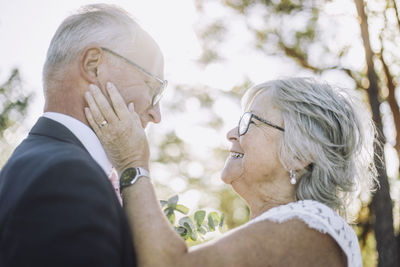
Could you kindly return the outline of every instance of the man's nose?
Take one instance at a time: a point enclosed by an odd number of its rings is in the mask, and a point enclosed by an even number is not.
[[[150,121],[154,123],[160,123],[161,121],[161,115],[160,106],[158,102],[156,105],[151,107],[148,112],[149,118],[150,116]]]
[[[232,142],[236,140],[238,140],[239,136],[238,135],[238,128],[237,126],[228,131],[226,136],[227,140]]]

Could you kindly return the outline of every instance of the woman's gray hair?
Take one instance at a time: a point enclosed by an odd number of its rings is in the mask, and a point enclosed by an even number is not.
[[[375,129],[369,113],[358,99],[345,90],[333,87],[325,83],[321,83],[309,78],[289,78],[266,82],[250,89],[242,99],[244,106],[249,106],[255,97],[263,90],[271,90],[272,101],[277,109],[281,111],[285,130],[280,146],[279,160],[288,171],[301,163],[305,168],[299,172],[301,176],[296,186],[296,200],[311,199],[321,202],[339,212],[345,218],[347,214],[346,208],[360,190],[366,189],[371,190],[375,184],[377,174],[373,160],[374,156]]]
[[[137,23],[130,16],[127,12],[113,5],[101,4],[94,4],[81,7],[76,13],[68,17],[61,23],[52,39],[48,49],[45,63],[43,69],[43,81],[46,89],[46,83],[51,75],[62,69],[76,59],[76,58],[84,47],[90,44],[96,44],[102,46],[106,46],[111,49],[128,47],[134,40],[135,36],[135,29],[139,27]]]

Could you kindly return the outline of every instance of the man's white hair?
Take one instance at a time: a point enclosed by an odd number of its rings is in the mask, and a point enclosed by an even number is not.
[[[284,167],[288,170],[292,169],[298,161],[308,164],[296,186],[296,199],[300,200],[307,199],[312,199],[325,204],[338,211],[342,215],[346,216],[346,209],[358,190],[370,190],[375,185],[377,173],[374,164],[374,153],[373,149],[375,138],[375,129],[370,114],[358,99],[351,95],[349,91],[333,87],[325,83],[320,83],[308,78],[288,78],[279,80],[270,81],[256,86],[247,91],[242,100],[243,106],[247,109],[258,94],[265,90],[271,90],[274,105],[281,111],[284,123],[285,131],[281,140],[279,158]]]
[[[135,38],[135,33],[139,26],[127,12],[120,8],[112,5],[102,4],[94,4],[81,7],[76,13],[66,18],[60,25],[52,39],[48,49],[45,63],[43,69],[43,77],[44,89],[49,81],[49,78],[61,71],[78,57],[82,49],[88,45],[93,44],[101,46],[105,46],[111,49],[121,48],[126,49],[130,43],[131,45]]]

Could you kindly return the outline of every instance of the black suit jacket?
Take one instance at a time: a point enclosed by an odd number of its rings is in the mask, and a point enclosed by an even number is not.
[[[0,267],[46,266],[57,267],[92,267],[105,266],[109,267],[128,266],[136,266],[136,259],[133,247],[131,232],[124,212],[115,194],[113,187],[102,169],[92,158],[77,138],[63,125],[52,120],[42,117],[31,130],[28,136],[16,149],[0,173]]]

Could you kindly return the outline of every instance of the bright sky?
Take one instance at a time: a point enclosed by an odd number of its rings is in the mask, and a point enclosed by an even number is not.
[[[22,76],[28,88],[34,89],[38,94],[38,107],[42,107],[41,80],[41,72],[49,42],[57,28],[64,18],[81,6],[90,3],[96,3],[97,1],[70,0],[66,1],[40,0],[36,1],[20,0],[0,1],[0,34],[1,38],[0,47],[0,76],[4,81],[12,67],[17,67],[21,70]],[[121,6],[136,17],[140,24],[150,32],[160,45],[166,57],[167,66],[167,77],[171,80],[185,81],[183,76],[175,75],[193,65],[191,61],[200,53],[200,48],[197,43],[195,34],[191,28],[195,18],[195,11],[191,1],[179,0],[167,1],[148,0],[144,1],[103,1]],[[192,71],[187,72],[187,82],[193,78]]]

